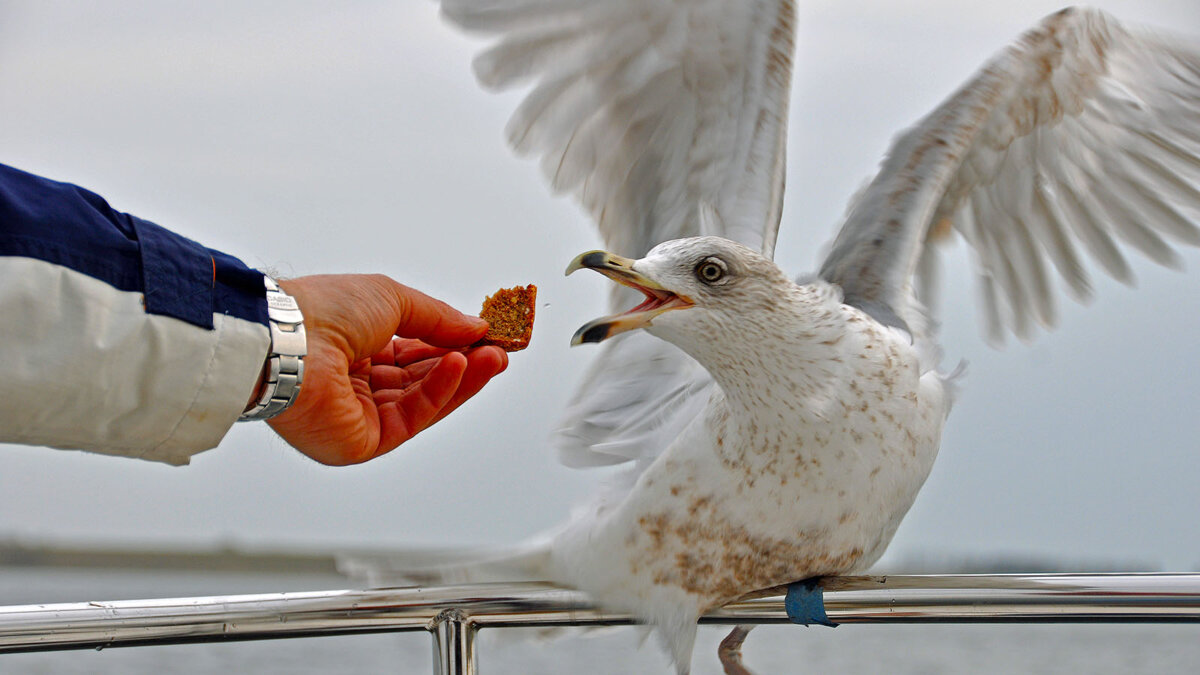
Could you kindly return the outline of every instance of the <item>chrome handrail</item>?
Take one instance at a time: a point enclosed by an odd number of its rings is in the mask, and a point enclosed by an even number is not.
[[[509,583],[437,587],[326,591],[12,606],[0,607],[0,653],[34,651],[425,630],[432,632],[438,657],[435,667],[442,675],[475,673],[474,635],[483,627],[622,625],[636,623],[629,615],[596,608],[583,593],[539,583]],[[1200,622],[1200,574],[1041,574],[1037,575],[935,575],[836,577],[823,580],[826,614],[836,623],[929,622]],[[701,618],[702,623],[732,624],[787,623],[782,587],[728,604]]]

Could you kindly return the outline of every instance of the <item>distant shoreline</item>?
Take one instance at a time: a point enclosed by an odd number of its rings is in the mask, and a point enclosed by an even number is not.
[[[0,541],[0,567],[93,568],[254,573],[339,574],[337,559],[345,554],[375,556],[387,554],[381,551],[309,550],[248,551],[230,547],[196,548],[163,548],[111,545],[74,546],[46,543]],[[870,571],[875,574],[1028,573],[1085,572],[1089,573],[1161,571],[1159,566],[1142,561],[1064,560],[1035,556],[1010,555],[974,557],[942,556],[925,559],[902,560]]]
[[[237,572],[337,574],[336,562],[334,553],[276,551],[252,552],[226,548],[205,550],[99,547],[76,547],[55,545],[2,542],[0,546],[0,566],[17,567],[52,567]]]

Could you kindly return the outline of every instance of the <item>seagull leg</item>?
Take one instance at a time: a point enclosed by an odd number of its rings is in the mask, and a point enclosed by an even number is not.
[[[723,639],[719,646],[718,651],[719,658],[724,670],[725,675],[753,675],[753,673],[742,664],[741,647],[746,637],[752,629],[753,625],[738,625]]]

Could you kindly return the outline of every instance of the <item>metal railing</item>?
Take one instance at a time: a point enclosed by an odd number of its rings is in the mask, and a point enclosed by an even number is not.
[[[349,590],[14,606],[0,607],[0,653],[13,652],[283,638],[425,630],[434,634],[435,671],[443,675],[464,675],[476,673],[475,635],[483,627],[511,627],[620,625],[636,623],[628,615],[605,611],[592,605],[584,594],[543,584],[523,583],[367,590]],[[946,575],[841,577],[822,580],[826,613],[835,623],[926,622],[1200,622],[1200,574],[1050,574],[1046,575]],[[782,587],[737,601],[703,616],[701,623],[732,624],[787,623]]]

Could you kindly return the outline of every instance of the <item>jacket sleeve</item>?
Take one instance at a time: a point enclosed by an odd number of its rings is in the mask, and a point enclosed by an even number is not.
[[[191,455],[217,445],[246,405],[270,345],[262,275],[230,256],[206,248],[150,222],[112,209],[101,197],[78,186],[52,181],[0,164],[0,442],[41,445],[141,458],[173,464],[187,464]]]

